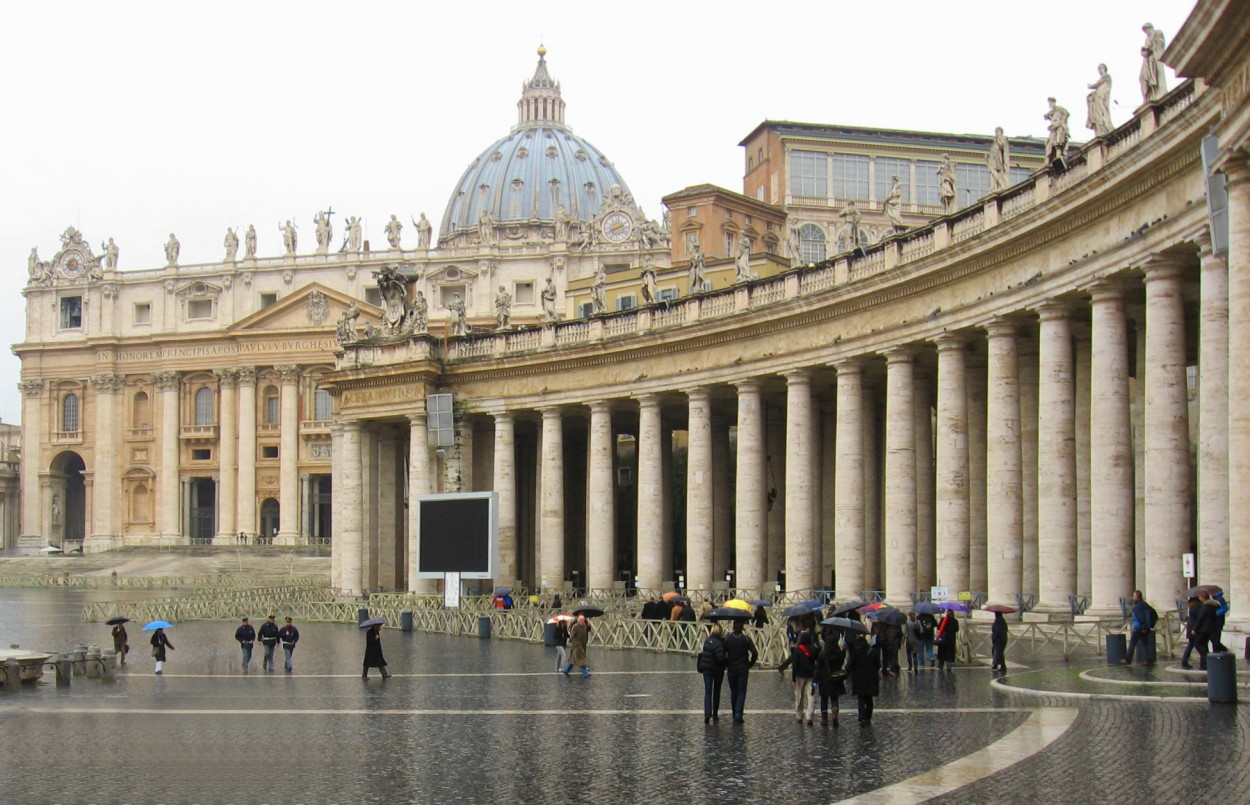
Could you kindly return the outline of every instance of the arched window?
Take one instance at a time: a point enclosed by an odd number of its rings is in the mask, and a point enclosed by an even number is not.
[[[837,246],[838,254],[853,250],[854,245],[849,242],[849,233],[846,229],[838,235]],[[859,247],[866,249],[870,244],[867,232],[862,228],[858,230]]]
[[[78,396],[72,393],[68,393],[62,398],[61,423],[61,431],[68,433],[75,433],[79,431],[79,418],[80,402]]]
[[[137,429],[145,429],[150,427],[150,408],[149,397],[146,392],[141,391],[135,394],[132,403],[132,428]]]
[[[265,387],[263,395],[264,405],[264,418],[263,420],[265,424],[280,424],[280,399],[278,389],[273,385]]]
[[[314,398],[314,419],[317,421],[330,421],[333,417],[332,411],[333,405],[332,397],[326,389],[320,388],[316,388]]]
[[[800,237],[800,251],[802,260],[806,263],[816,263],[824,260],[826,256],[826,237],[822,229],[814,223],[803,224],[799,231]]]
[[[195,418],[194,423],[198,426],[205,426],[215,424],[214,408],[214,398],[212,390],[206,387],[199,389],[195,395]]]
[[[130,522],[143,523],[151,521],[150,510],[150,496],[148,488],[146,484],[140,483],[133,488],[131,496],[131,511]]]

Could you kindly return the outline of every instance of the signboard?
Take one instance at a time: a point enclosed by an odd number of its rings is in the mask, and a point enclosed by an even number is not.
[[[949,590],[947,586],[931,586],[931,601],[934,603],[941,603],[949,600]]]
[[[1195,557],[1195,553],[1185,553],[1182,557],[1182,561],[1183,569],[1182,573],[1185,578],[1189,579],[1196,576]]]
[[[461,574],[457,572],[449,572],[444,575],[444,606],[447,608],[458,608],[460,601]]]
[[[498,553],[498,494],[493,492],[461,493],[425,495],[418,497],[417,535],[417,578],[444,578],[444,574],[456,572],[463,579],[494,579]]]

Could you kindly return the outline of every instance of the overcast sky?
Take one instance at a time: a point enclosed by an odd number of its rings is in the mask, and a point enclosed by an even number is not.
[[[1009,135],[1045,136],[1046,97],[1053,94],[1071,110],[1073,139],[1085,139],[1085,88],[1105,61],[1114,80],[1112,115],[1118,126],[1139,103],[1141,24],[1152,21],[1170,40],[1194,5],[1188,0],[1059,0],[1031,3],[990,0],[862,2],[568,2],[526,3],[310,2],[41,2],[8,3],[0,35],[0,259],[0,340],[11,344],[24,339],[24,288],[31,246],[47,261],[59,250],[59,234],[72,223],[94,247],[114,236],[122,270],[161,267],[166,236],[178,234],[183,264],[220,260],[225,228],[257,225],[260,256],[280,254],[279,221],[293,217],[308,245],[315,211],[333,206],[336,244],[343,215],[363,215],[366,237],[380,242],[385,219],[426,213],[437,230],[449,195],[467,164],[514,125],[521,83],[533,74],[538,43],[545,42],[550,73],[562,86],[567,122],[613,161],[647,215],[659,219],[661,196],[705,181],[740,191],[743,161],[738,142],[765,118],[985,135],[1001,124]],[[6,349],[0,360],[0,420],[20,422],[19,363]],[[409,224],[404,243],[416,243]]]

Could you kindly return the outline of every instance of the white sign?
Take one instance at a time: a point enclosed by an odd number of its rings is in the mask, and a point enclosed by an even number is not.
[[[1183,571],[1182,571],[1184,578],[1191,579],[1196,576],[1195,567],[1195,553],[1185,553],[1182,557]]]
[[[444,606],[447,608],[458,608],[460,603],[460,596],[461,574],[457,572],[449,572],[444,574]]]
[[[934,603],[941,603],[949,600],[949,591],[947,586],[933,586],[931,589],[931,601]]]

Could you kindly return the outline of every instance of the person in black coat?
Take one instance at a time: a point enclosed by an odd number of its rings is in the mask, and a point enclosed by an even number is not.
[[[1007,672],[1004,655],[1008,640],[1008,626],[1002,612],[996,612],[994,621],[991,628],[991,670]]]
[[[833,725],[838,727],[839,708],[838,697],[846,693],[845,682],[846,674],[844,669],[846,657],[846,653],[840,630],[836,627],[826,627],[822,637],[822,647],[816,663],[816,682],[820,697],[822,721],[827,721],[831,708]]]
[[[807,616],[802,621],[802,629],[791,652],[793,673],[792,682],[794,690],[796,721],[801,723],[805,720],[808,725],[812,725],[815,706],[813,691],[817,660],[820,652],[820,644],[815,632],[815,616]]]
[[[744,712],[749,670],[758,660],[758,651],[752,639],[743,632],[744,621],[738,620],[733,623],[733,631],[725,639],[727,679],[730,691],[732,714],[735,722],[740,723],[744,722]]]
[[[957,636],[960,626],[953,610],[947,610],[944,615],[939,626],[936,640],[938,644],[937,655],[937,666],[939,670],[953,668],[956,660],[957,644]]]
[[[278,634],[279,630],[275,620],[276,616],[271,614],[259,630],[259,636],[264,652],[262,666],[265,671],[274,671],[274,652],[279,640]]]
[[[879,694],[881,661],[880,653],[874,641],[872,645],[863,635],[856,635],[849,640],[848,651],[847,670],[851,683],[851,692],[857,696],[859,725],[864,726],[870,724],[874,707],[874,698]]]
[[[292,656],[296,645],[300,638],[298,630],[293,624],[292,618],[286,617],[283,625],[279,630],[279,637],[284,653],[284,668],[287,673],[292,672],[293,668]]]
[[[369,627],[366,636],[366,645],[364,657],[362,679],[367,679],[369,669],[375,667],[380,669],[383,679],[388,679],[391,675],[387,670],[387,664],[384,658],[380,640],[380,625],[376,624]]]
[[[758,605],[754,612],[753,625],[757,628],[763,629],[768,623],[768,618],[766,610],[763,605]]]
[[[248,671],[254,643],[256,636],[255,628],[250,625],[249,618],[243,616],[241,624],[236,630],[234,638],[240,644],[242,655],[242,668],[244,672]]]
[[[155,674],[160,675],[163,673],[163,665],[166,660],[166,650],[174,650],[174,647],[165,634],[163,630],[158,628],[153,633],[150,639],[150,643],[152,647],[152,652],[155,662]]]
[[[727,662],[727,655],[721,626],[718,624],[713,626],[710,634],[704,642],[697,660],[697,671],[702,674],[705,689],[704,704],[704,715],[705,725],[718,720],[720,699]]]

